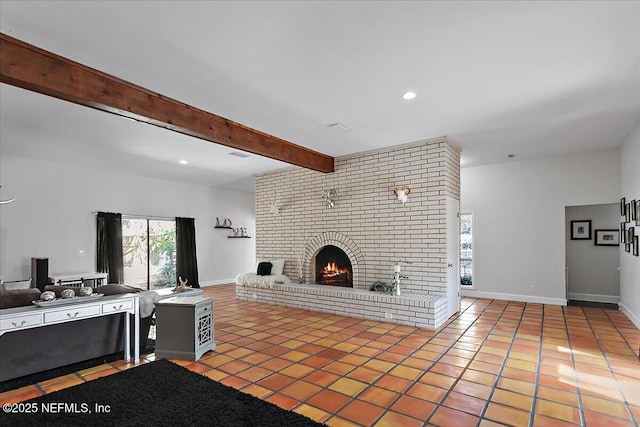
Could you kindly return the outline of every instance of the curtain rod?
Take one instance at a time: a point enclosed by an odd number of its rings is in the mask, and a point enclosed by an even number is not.
[[[174,220],[177,218],[175,217],[171,217],[151,216],[143,215],[127,214],[123,213],[121,214],[124,220],[125,219],[139,219],[160,220]],[[98,211],[94,211],[92,215],[97,216],[98,215]]]

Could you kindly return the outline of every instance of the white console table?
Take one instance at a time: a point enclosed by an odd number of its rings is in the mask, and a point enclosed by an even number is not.
[[[124,356],[126,361],[131,360],[130,335],[130,316],[134,315],[134,361],[138,363],[140,358],[139,345],[140,326],[139,307],[139,297],[134,294],[122,294],[89,299],[84,303],[79,299],[71,303],[46,307],[30,306],[5,309],[0,310],[0,335],[16,331],[90,318],[110,315],[124,312],[125,319],[124,331]]]
[[[96,282],[96,285],[106,284],[108,276],[107,273],[88,272],[84,273],[62,275],[50,276],[49,278],[52,284],[56,285],[73,286],[78,286],[83,287],[85,281],[92,281]]]

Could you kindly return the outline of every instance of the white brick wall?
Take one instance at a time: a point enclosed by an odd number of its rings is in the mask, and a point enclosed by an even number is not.
[[[335,159],[335,173],[325,174],[293,166],[267,173],[256,180],[256,254],[258,258],[285,258],[284,274],[295,280],[298,275],[293,249],[306,235],[306,241],[318,240],[323,233],[334,232],[336,236],[347,236],[349,250],[358,256],[350,261],[357,266],[357,277],[354,270],[354,289],[368,290],[375,281],[389,282],[392,276],[393,262],[399,259],[409,261],[410,265],[403,266],[403,273],[410,278],[402,282],[402,293],[446,296],[446,195],[459,200],[460,186],[459,158],[460,150],[446,138],[441,138],[339,157]],[[393,188],[408,185],[412,191],[405,206],[393,197]],[[337,189],[338,197],[334,209],[326,208],[320,191]],[[280,215],[271,214],[269,200],[275,190],[280,207]],[[303,269],[307,283],[314,279],[308,261]]]

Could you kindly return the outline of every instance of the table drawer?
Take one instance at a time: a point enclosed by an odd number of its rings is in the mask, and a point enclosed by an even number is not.
[[[63,310],[48,312],[44,312],[44,324],[49,323],[63,321],[68,320],[72,320],[99,315],[100,314],[100,305],[97,304],[92,306],[76,307],[70,307]]]
[[[102,313],[114,313],[127,311],[133,309],[133,300],[125,300],[121,301],[114,301],[102,304]]]
[[[17,316],[0,318],[0,329],[3,331],[10,331],[8,330],[27,328],[39,325],[42,323],[42,318],[41,314],[37,313],[38,314],[32,314]]]
[[[195,314],[197,318],[198,317],[203,314],[208,313],[213,313],[213,307],[211,303],[207,303],[196,306],[196,310]]]

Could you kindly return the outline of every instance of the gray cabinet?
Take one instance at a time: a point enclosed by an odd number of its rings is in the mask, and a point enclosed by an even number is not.
[[[173,297],[156,302],[156,344],[155,355],[162,358],[188,360],[197,361],[205,353],[210,350],[215,350],[216,346],[214,340],[214,298],[196,297]]]

